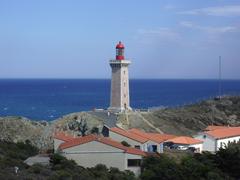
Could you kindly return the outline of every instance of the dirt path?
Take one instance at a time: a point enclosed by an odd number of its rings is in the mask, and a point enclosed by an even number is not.
[[[143,117],[141,113],[138,113],[138,114],[144,122],[148,124],[150,127],[154,129],[161,134],[163,134],[165,133],[158,128],[153,125],[153,124]]]

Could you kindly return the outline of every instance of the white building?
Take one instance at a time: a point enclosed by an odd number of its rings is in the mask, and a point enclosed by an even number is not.
[[[109,137],[119,142],[125,141],[126,142],[133,147],[140,149],[143,151],[148,152],[155,152],[162,153],[163,151],[163,142],[167,140],[168,139],[175,137],[174,135],[163,134],[155,133],[147,133],[140,130],[136,129],[125,130],[120,128],[115,127],[109,129]]]
[[[231,142],[236,142],[240,140],[240,127],[234,127],[212,126],[208,126],[205,131],[199,133],[195,136],[194,136],[195,138],[203,141],[203,150],[206,151],[215,152],[219,150],[220,148],[224,148]]]
[[[57,144],[59,144],[59,140],[64,138],[55,136],[54,141],[56,141],[57,152],[64,156],[68,159],[74,160],[78,165],[85,167],[93,167],[99,164],[105,164],[108,168],[115,167],[122,171],[125,170],[129,170],[135,173],[135,175],[139,176],[141,171],[140,166],[142,159],[142,157],[146,156],[146,153],[138,149],[128,147],[124,146],[120,143],[113,140],[109,138],[93,135],[88,135],[88,136],[73,138],[71,140],[67,139],[67,141],[61,143],[57,148]]]

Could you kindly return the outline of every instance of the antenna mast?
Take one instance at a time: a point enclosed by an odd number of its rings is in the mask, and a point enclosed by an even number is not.
[[[221,62],[221,56],[219,56],[219,99],[221,99],[222,91],[222,81],[221,83],[222,77],[222,69],[221,65],[222,67]]]

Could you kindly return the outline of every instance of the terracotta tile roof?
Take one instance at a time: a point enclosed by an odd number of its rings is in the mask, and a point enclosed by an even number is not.
[[[63,132],[56,132],[53,137],[55,138],[53,139],[58,139],[64,141],[68,141],[72,139],[73,137],[74,139],[74,136],[67,134]]]
[[[163,142],[170,139],[177,137],[178,136],[168,134],[164,134],[152,133],[147,133],[152,137],[150,139],[154,140],[159,143]]]
[[[138,135],[146,138],[157,143],[160,143],[173,138],[177,136],[168,134],[152,133],[147,133],[138,129],[133,128],[133,129],[128,130],[129,132],[134,133]]]
[[[207,131],[210,131],[218,129],[228,128],[228,126],[223,126],[209,125],[211,126],[206,126],[208,127],[203,130]]]
[[[70,141],[63,143],[59,146],[59,150],[60,148],[61,150],[76,146],[87,143],[92,141],[96,141],[113,147],[123,150],[126,153],[138,155],[144,156],[148,155],[146,153],[138,149],[124,146],[120,143],[109,138],[98,136],[93,134],[82,137],[74,138]]]
[[[206,131],[205,133],[217,139],[222,139],[230,137],[239,136],[240,136],[240,127],[226,127],[228,128],[223,128],[217,129],[210,131]]]
[[[204,141],[201,141],[197,139],[191,138],[193,137],[183,136],[178,136],[180,137],[176,137],[172,139],[166,140],[169,142],[173,142],[175,144],[184,144],[188,145],[195,144],[199,144],[203,142]]]
[[[110,127],[110,131],[114,132],[121,135],[133,140],[138,141],[136,142],[144,143],[148,141],[148,138],[141,136],[138,135],[129,131],[127,131],[123,129],[115,127],[111,128]]]
[[[105,144],[110,145],[117,148],[121,149],[130,154],[134,154],[139,155],[146,156],[146,153],[139,149],[128,147],[124,146],[120,143],[109,138],[103,137],[101,139],[100,137],[97,141],[101,142]]]
[[[73,138],[70,140],[66,142],[61,144],[59,147],[59,149],[63,150],[64,149],[76,146],[82,144],[84,144],[88,142],[92,141],[96,139],[96,136],[94,135],[87,135],[89,136],[79,137]]]

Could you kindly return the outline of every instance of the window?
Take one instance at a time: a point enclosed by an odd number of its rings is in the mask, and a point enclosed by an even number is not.
[[[136,149],[140,149],[140,145],[136,145],[134,146]]]
[[[206,139],[206,135],[203,135],[203,138]]]
[[[152,152],[157,152],[157,145],[152,145]]]
[[[134,167],[142,165],[141,164],[141,159],[128,159],[128,167]]]

